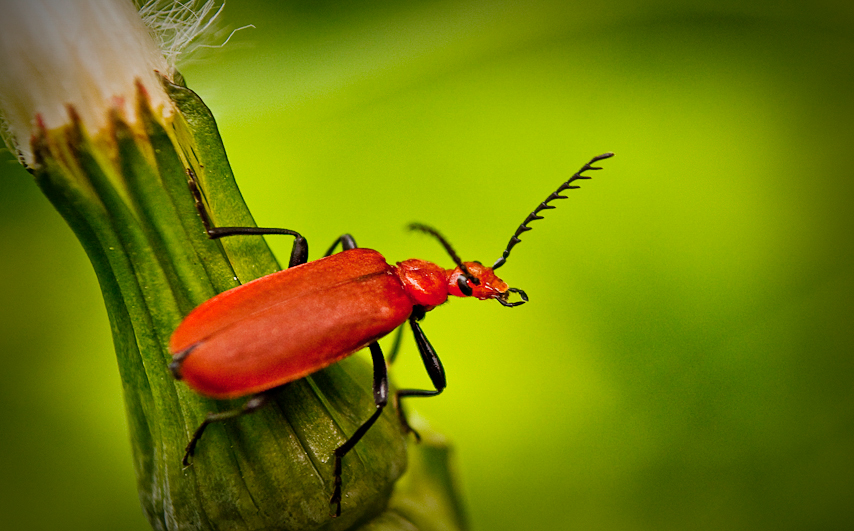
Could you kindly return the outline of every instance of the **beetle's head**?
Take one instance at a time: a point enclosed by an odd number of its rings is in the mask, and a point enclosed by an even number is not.
[[[479,262],[462,262],[456,253],[447,241],[437,230],[425,225],[414,223],[409,226],[410,230],[415,230],[427,233],[437,238],[449,254],[457,266],[455,269],[446,270],[448,294],[462,297],[474,297],[480,300],[494,299],[499,301],[503,306],[514,307],[529,301],[527,295],[520,289],[507,287],[509,285],[495,275],[492,268],[483,265]],[[518,294],[521,300],[510,302],[509,297],[514,293]]]
[[[458,267],[448,271],[448,290],[450,294],[461,297],[468,296],[474,297],[480,300],[495,299],[505,306],[512,307],[520,305],[528,300],[527,296],[524,291],[510,287],[494,273],[493,269],[475,261],[462,263],[465,269]],[[518,293],[521,300],[510,303],[509,299],[512,293]]]

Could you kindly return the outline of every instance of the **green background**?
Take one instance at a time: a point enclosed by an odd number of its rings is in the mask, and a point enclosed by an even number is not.
[[[430,314],[423,325],[448,370],[449,387],[443,396],[411,404],[454,443],[473,530],[564,529],[844,529],[854,520],[854,145],[854,8],[850,2],[712,2],[306,1],[302,2],[231,2],[221,17],[230,28],[252,23],[221,50],[207,49],[181,69],[216,115],[240,186],[260,225],[294,228],[309,237],[315,258],[343,231],[395,261],[415,257],[449,263],[439,246],[429,238],[403,231],[411,220],[436,225],[466,260],[494,261],[526,213],[592,156],[610,150],[618,155],[528,233],[500,273],[511,285],[526,290],[532,301],[519,309],[458,299]],[[7,152],[0,163],[0,528],[35,530],[147,529],[137,502],[120,388],[108,324],[93,272],[69,229]],[[429,386],[410,340],[392,374],[403,386]],[[287,256],[288,238],[272,241],[279,256]]]

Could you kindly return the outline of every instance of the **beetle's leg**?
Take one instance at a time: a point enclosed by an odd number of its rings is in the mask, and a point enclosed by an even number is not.
[[[196,176],[192,169],[187,168],[188,179],[188,185],[194,198],[196,207],[208,237],[214,239],[236,235],[290,235],[295,237],[288,268],[308,262],[308,243],[298,232],[289,229],[250,227],[214,227],[203,201],[201,193],[196,181]]]
[[[373,366],[373,392],[376,409],[372,416],[359,427],[352,436],[334,451],[334,491],[329,503],[334,507],[334,516],[341,516],[342,459],[359,441],[371,427],[379,417],[387,403],[389,386],[386,365],[380,345],[375,341],[369,345]]]
[[[417,345],[428,374],[436,390],[402,389],[395,394],[395,403],[400,421],[404,428],[414,434],[416,439],[420,441],[420,435],[410,426],[400,405],[400,400],[405,397],[414,396],[426,397],[439,395],[446,386],[446,379],[443,366],[436,352],[426,337],[417,321],[423,317],[423,312],[414,312],[409,321],[414,334]]]
[[[231,419],[246,414],[253,413],[268,404],[272,389],[255,395],[248,399],[241,408],[231,410],[217,413],[209,412],[206,418],[196,430],[186,448],[182,462],[184,466],[190,466],[190,458],[194,453],[196,446],[207,426],[215,422],[219,422]]]
[[[333,252],[337,245],[340,243],[343,251],[354,249],[358,247],[352,235],[348,234],[344,234],[334,241],[332,245],[325,254],[324,256],[330,256]]]
[[[402,325],[398,327],[392,346],[392,347],[387,359],[389,366],[393,364],[400,350],[404,330],[404,326]]]

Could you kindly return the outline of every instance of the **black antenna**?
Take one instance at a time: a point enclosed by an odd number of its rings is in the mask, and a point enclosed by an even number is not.
[[[411,223],[408,227],[409,230],[420,231],[431,235],[439,240],[454,262],[460,269],[465,277],[471,282],[476,285],[480,285],[480,281],[472,275],[448,242],[436,229],[426,225],[418,223]]]
[[[567,196],[558,195],[564,190],[581,188],[578,186],[572,186],[569,184],[576,180],[583,179],[590,179],[591,177],[582,175],[582,173],[588,170],[598,170],[603,168],[591,166],[596,162],[614,156],[614,153],[610,152],[594,157],[569,179],[560,186],[556,191],[551,194],[531,213],[527,217],[519,227],[511,238],[505,250],[502,255],[494,264],[492,268],[494,270],[502,266],[505,262],[510,253],[511,249],[520,242],[520,235],[525,232],[532,229],[527,225],[533,221],[544,218],[536,214],[544,210],[557,208],[548,204],[548,203],[556,199],[565,199]]]

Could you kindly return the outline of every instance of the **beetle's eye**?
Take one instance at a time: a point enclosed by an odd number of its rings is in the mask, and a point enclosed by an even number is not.
[[[462,293],[466,296],[471,296],[473,292],[471,287],[469,285],[467,279],[464,275],[460,275],[457,279],[457,283],[458,287]]]

